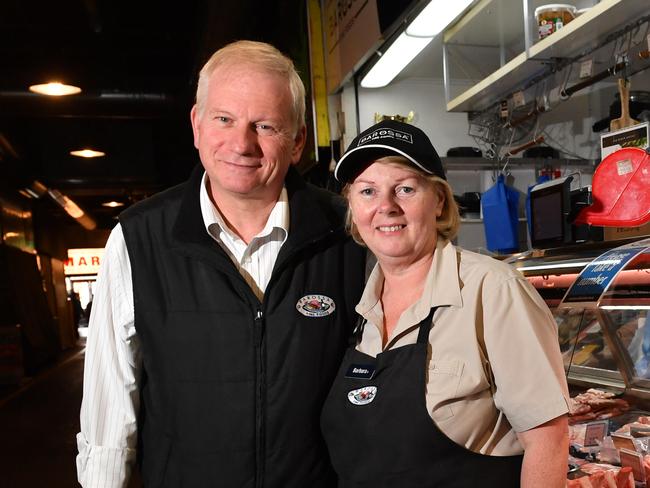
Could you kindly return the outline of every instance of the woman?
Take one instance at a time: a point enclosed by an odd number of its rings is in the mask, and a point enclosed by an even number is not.
[[[353,237],[371,250],[378,260],[356,309],[362,318],[323,409],[322,428],[341,487],[564,487],[568,450],[566,413],[568,396],[554,319],[538,294],[519,273],[500,261],[456,248],[450,241],[456,234],[460,217],[438,155],[425,134],[415,127],[395,121],[383,121],[357,136],[338,163],[334,175],[342,182],[349,205],[348,223]]]

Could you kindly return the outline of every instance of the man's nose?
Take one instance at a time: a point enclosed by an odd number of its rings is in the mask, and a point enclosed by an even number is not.
[[[232,130],[230,134],[231,138],[230,141],[231,149],[235,152],[242,155],[251,155],[257,153],[257,133],[254,127],[247,124],[237,124]]]

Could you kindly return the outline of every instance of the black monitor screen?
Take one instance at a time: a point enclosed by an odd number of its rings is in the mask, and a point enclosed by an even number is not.
[[[542,241],[559,239],[563,238],[562,202],[562,197],[561,186],[556,189],[559,190],[551,193],[542,194],[535,198],[531,198],[531,208],[533,217],[532,222],[532,241]]]

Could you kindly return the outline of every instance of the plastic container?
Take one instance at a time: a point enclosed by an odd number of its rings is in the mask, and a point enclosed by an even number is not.
[[[571,21],[577,16],[577,8],[568,4],[547,4],[539,7],[535,9],[535,16],[537,21],[538,29],[539,39],[543,39],[554,32],[558,30]]]

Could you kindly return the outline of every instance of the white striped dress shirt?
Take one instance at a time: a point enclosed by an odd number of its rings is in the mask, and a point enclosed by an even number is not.
[[[77,434],[78,453],[76,462],[79,482],[85,488],[121,488],[127,486],[135,459],[137,440],[137,417],[139,409],[139,384],[141,369],[141,357],[135,327],[131,267],[121,227],[118,223],[111,233],[106,245],[103,264],[98,276],[90,320],[86,349],[82,405],[80,414],[81,432]],[[262,299],[280,249],[286,240],[289,229],[289,208],[287,192],[284,188],[262,231],[247,244],[230,229],[209,198],[207,190],[207,178],[204,173],[200,191],[200,206],[206,230],[223,248],[258,298]]]

